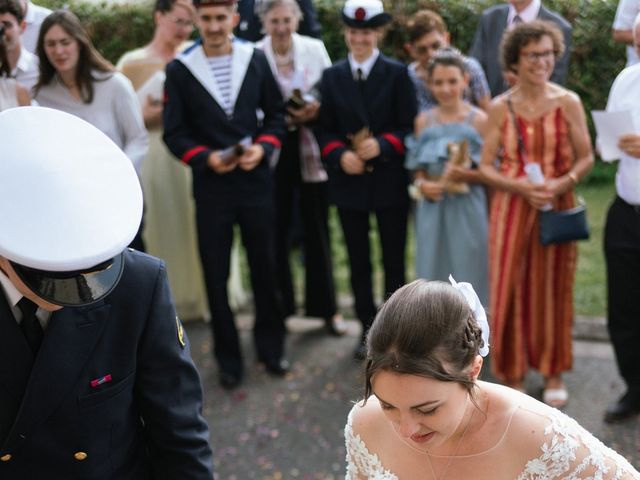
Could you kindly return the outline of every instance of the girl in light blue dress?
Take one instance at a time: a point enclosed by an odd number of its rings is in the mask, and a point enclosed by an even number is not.
[[[486,194],[476,167],[479,161],[482,142],[482,134],[486,121],[486,114],[463,100],[463,94],[469,79],[461,55],[453,49],[443,49],[432,58],[427,69],[429,86],[439,104],[435,107],[422,112],[416,117],[414,135],[407,137],[406,142],[408,150],[406,166],[414,175],[412,192],[417,201],[415,219],[417,237],[416,248],[416,273],[419,278],[446,281],[451,273],[458,280],[473,283],[483,304],[488,304],[488,248],[487,244],[488,214]],[[463,158],[465,149],[468,153],[467,165],[458,165],[449,160],[455,147]]]

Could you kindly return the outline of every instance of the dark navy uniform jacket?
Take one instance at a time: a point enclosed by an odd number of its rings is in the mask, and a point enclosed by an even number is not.
[[[88,307],[64,308],[51,315],[36,361],[0,289],[0,478],[4,480],[46,479],[51,480],[77,480],[212,479],[212,453],[209,446],[209,431],[201,414],[203,394],[198,374],[190,357],[188,344],[174,310],[164,266],[159,260],[135,251],[125,251],[125,271],[114,291],[101,301]]]
[[[339,207],[361,210],[371,210],[408,204],[407,186],[408,174],[404,167],[404,138],[412,131],[416,108],[414,88],[405,65],[380,54],[364,84],[364,89],[361,93],[353,77],[348,60],[338,62],[324,72],[320,86],[322,102],[316,134],[329,175],[330,200]],[[347,175],[340,166],[340,158],[343,152],[351,147],[349,136],[367,126],[381,146],[381,155],[367,162],[367,171],[361,175]]]
[[[269,160],[275,148],[279,148],[285,128],[283,99],[264,53],[246,41],[233,39],[232,76],[232,103],[234,107],[232,116],[227,116],[221,105],[221,95],[209,66],[200,41],[168,65],[165,86],[165,104],[163,114],[165,143],[176,157],[192,167],[194,195],[197,200],[204,200],[226,206],[241,205],[261,205],[270,200],[272,183]],[[263,146],[265,153],[264,159],[256,168],[248,172],[238,168],[220,176],[207,166],[207,158],[212,151],[220,150],[237,143],[247,136]],[[256,110],[257,106],[264,114],[264,119],[260,121]]]

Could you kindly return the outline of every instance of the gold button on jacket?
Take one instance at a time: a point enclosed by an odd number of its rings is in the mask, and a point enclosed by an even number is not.
[[[79,461],[81,461],[85,460],[88,456],[85,452],[77,452],[74,454],[74,458]]]

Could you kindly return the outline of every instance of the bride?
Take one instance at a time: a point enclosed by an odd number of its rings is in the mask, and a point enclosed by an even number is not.
[[[368,335],[365,369],[365,399],[354,406],[350,413],[345,431],[347,451],[347,480],[373,479],[378,480],[448,480],[459,479],[490,480],[605,479],[640,479],[640,474],[621,456],[607,447],[565,414],[513,389],[478,380],[484,357],[488,352],[488,326],[485,313],[471,285],[467,283],[458,284],[451,278],[452,284],[417,280],[395,292],[381,308]]]

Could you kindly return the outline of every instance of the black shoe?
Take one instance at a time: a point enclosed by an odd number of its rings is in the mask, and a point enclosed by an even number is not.
[[[326,329],[331,335],[336,336],[342,336],[346,334],[348,330],[348,326],[345,320],[340,314],[337,314],[324,319]]]
[[[242,379],[241,375],[222,371],[219,376],[219,382],[222,387],[227,390],[231,390],[237,388],[240,384]]]
[[[360,341],[356,347],[353,354],[354,359],[360,361],[364,360],[366,355],[366,346],[364,342]]]
[[[640,414],[640,397],[636,395],[631,395],[628,391],[614,404],[608,407],[604,416],[604,421],[607,423],[612,423],[621,422]]]
[[[281,377],[285,375],[290,370],[290,365],[288,361],[284,359],[279,359],[281,360],[267,361],[264,362],[265,366],[267,372],[274,376],[278,376]]]

